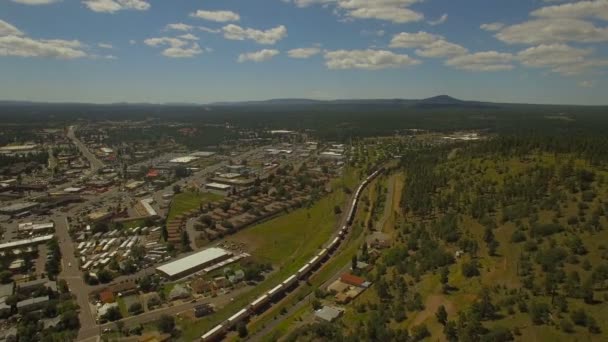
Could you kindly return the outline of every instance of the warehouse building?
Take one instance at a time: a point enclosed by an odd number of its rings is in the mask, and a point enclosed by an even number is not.
[[[233,187],[230,185],[224,184],[214,182],[205,184],[205,190],[208,192],[217,194],[222,195],[228,195],[231,191],[232,193]]]
[[[182,278],[212,265],[218,263],[231,257],[232,253],[221,248],[214,247],[193,254],[188,256],[171,262],[156,268],[157,272],[166,277],[173,280]]]

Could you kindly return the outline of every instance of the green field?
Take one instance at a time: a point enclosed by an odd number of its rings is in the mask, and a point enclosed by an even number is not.
[[[168,215],[167,220],[169,221],[177,216],[186,212],[193,209],[198,209],[201,203],[213,202],[219,200],[224,197],[219,195],[210,193],[183,192],[175,195],[172,201],[170,209]]]

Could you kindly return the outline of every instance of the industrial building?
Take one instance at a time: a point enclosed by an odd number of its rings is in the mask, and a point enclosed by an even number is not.
[[[43,243],[45,243],[53,238],[53,235],[47,235],[43,236],[37,237],[30,239],[20,240],[6,243],[0,244],[0,251],[11,250],[16,248],[20,248],[30,246],[37,245]]]
[[[213,182],[205,184],[205,190],[209,192],[214,193],[221,195],[225,195],[229,194],[232,190],[233,186],[230,185]]]
[[[232,253],[221,248],[214,247],[193,254],[158,267],[156,269],[159,273],[171,279],[179,279],[201,270],[209,266],[222,261],[231,257]]]
[[[16,215],[27,212],[39,206],[39,203],[33,202],[20,202],[22,203],[17,203],[7,206],[0,208],[0,214],[11,215]]]

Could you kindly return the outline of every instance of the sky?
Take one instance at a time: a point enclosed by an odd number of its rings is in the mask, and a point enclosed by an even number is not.
[[[608,0],[221,0],[0,0],[0,100],[109,103],[121,102],[178,103],[203,103],[284,98],[341,99],[399,98],[418,99],[444,94],[462,99],[503,102],[608,105]]]

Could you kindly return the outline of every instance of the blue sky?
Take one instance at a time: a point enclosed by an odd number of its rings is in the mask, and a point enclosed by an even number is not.
[[[200,103],[294,97],[326,99],[345,98],[421,98],[444,94],[464,99],[532,103],[607,104],[606,93],[608,62],[608,0],[579,1],[535,0],[174,0],[1,0],[0,8],[0,99],[11,100],[95,102],[189,102]]]

